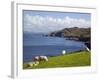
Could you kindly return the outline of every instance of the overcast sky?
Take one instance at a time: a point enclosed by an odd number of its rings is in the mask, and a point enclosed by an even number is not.
[[[24,19],[23,24],[24,32],[40,33],[47,33],[63,29],[65,28],[76,27],[84,28],[91,27],[91,15],[88,13],[77,13],[69,12],[71,13],[67,12],[66,13],[64,12],[55,12],[39,11],[34,11],[24,10],[23,13],[23,21]]]

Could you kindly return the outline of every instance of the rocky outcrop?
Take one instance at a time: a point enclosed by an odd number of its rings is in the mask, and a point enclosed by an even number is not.
[[[76,40],[85,42],[85,43],[90,49],[91,43],[90,45],[91,41],[90,43],[91,36],[91,32],[90,28],[82,28],[75,27],[71,28],[66,28],[62,30],[53,32],[48,35],[53,37],[57,36],[55,37],[63,37],[67,39]]]

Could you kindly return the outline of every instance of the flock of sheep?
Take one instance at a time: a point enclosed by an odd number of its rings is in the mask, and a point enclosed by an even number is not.
[[[40,61],[46,61],[47,62],[48,61],[48,57],[46,56],[36,56],[33,58],[33,62],[30,62],[29,65],[30,67],[39,65]]]
[[[34,66],[38,66],[41,60],[42,61],[48,62],[49,61],[47,56],[36,56],[33,58],[33,62],[28,63],[28,64],[30,67]],[[65,55],[66,54],[66,50],[62,50],[62,53],[60,54]],[[90,51],[86,46],[86,50],[90,52]]]
[[[48,57],[46,56],[36,56],[33,58],[33,62],[28,63],[28,64],[30,67],[39,65],[40,61],[44,61],[48,62]],[[64,50],[62,50],[62,55],[65,55],[66,53],[66,51]]]

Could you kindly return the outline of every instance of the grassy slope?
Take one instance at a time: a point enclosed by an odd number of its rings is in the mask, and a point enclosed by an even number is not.
[[[90,60],[91,62],[90,57],[90,53],[86,51],[82,51],[80,52],[74,52],[74,54],[72,53],[73,54],[68,54],[54,57],[50,57],[48,58],[49,60],[50,61],[46,62],[41,61],[39,65],[30,67],[27,67],[28,64],[24,63],[23,67],[24,69],[35,68],[49,68],[62,67],[69,67],[82,66],[90,66]]]

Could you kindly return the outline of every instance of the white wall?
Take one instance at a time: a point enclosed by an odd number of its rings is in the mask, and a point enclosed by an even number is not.
[[[0,0],[0,80],[11,80],[10,76],[10,72],[11,68],[10,70],[11,60],[10,62],[11,58],[11,0]],[[63,76],[47,77],[46,77],[42,79],[39,80],[99,80],[100,69],[99,68],[100,64],[99,60],[100,62],[100,52],[99,54],[100,50],[99,52],[100,48],[100,35],[99,37],[100,31],[99,32],[100,28],[100,22],[99,24],[100,18],[100,7],[99,2],[100,4],[99,0],[26,0],[27,1],[31,1],[35,3],[47,4],[52,3],[52,4],[67,5],[76,5],[78,4],[80,6],[91,6],[89,7],[93,6],[97,7],[97,11],[98,13],[97,18],[98,22],[96,28],[96,35],[95,33],[96,37],[95,38],[97,47],[96,52],[97,50],[98,64],[98,69],[97,73],[93,74],[87,74],[89,73],[85,74],[69,75]],[[25,80],[29,80],[31,79],[27,79]],[[37,80],[40,78],[36,79]],[[24,1],[26,1],[24,0],[22,0]],[[72,2],[73,1],[75,2]]]

